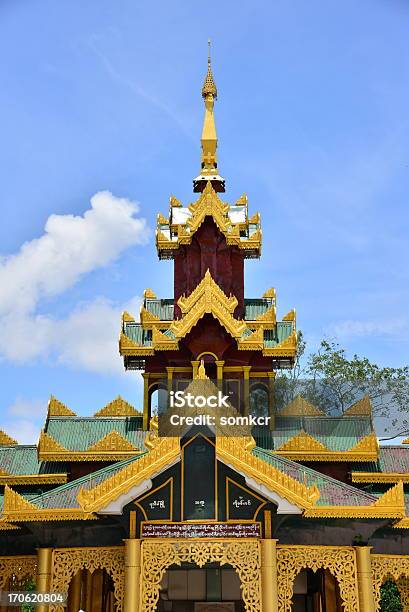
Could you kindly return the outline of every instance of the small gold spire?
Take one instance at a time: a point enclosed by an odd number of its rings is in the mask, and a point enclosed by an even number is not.
[[[224,192],[224,181],[219,175],[217,164],[217,136],[214,115],[214,102],[217,97],[217,90],[213,76],[211,63],[210,46],[210,41],[209,39],[208,63],[207,72],[202,89],[202,96],[204,100],[205,108],[205,113],[201,141],[202,152],[201,157],[201,168],[199,176],[194,181],[194,192],[203,192],[208,180],[210,180],[216,192]]]
[[[217,99],[217,89],[214,80],[212,72],[211,63],[211,41],[209,38],[208,43],[208,67],[207,72],[204,83],[202,89],[202,98],[206,98],[208,94],[212,95],[214,99]]]

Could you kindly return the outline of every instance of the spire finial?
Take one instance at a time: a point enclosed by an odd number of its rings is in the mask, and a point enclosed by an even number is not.
[[[211,94],[215,100],[217,97],[217,89],[214,80],[212,72],[211,63],[211,41],[212,40],[208,39],[208,67],[207,72],[204,83],[202,89],[202,95],[205,99]]]
[[[201,171],[199,176],[194,179],[194,192],[203,192],[209,180],[212,184],[213,188],[218,192],[225,192],[224,179],[219,176],[217,164],[217,137],[214,116],[214,102],[217,98],[217,90],[212,71],[211,60],[211,41],[209,38],[208,43],[208,62],[207,71],[202,90],[202,96],[204,100],[205,108],[205,114],[201,140],[202,151],[201,160]]]

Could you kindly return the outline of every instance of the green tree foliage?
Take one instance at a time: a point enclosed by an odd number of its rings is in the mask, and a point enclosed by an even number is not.
[[[345,350],[335,340],[322,340],[317,351],[306,355],[306,344],[301,332],[298,332],[298,355],[293,369],[276,377],[276,402],[278,410],[300,394],[324,412],[331,415],[343,414],[348,407],[366,395],[370,398],[374,415],[389,419],[389,430],[394,433],[393,437],[400,435],[406,435],[409,431],[409,422],[406,416],[409,403],[409,370],[408,366],[398,368],[378,366],[365,357],[360,357],[356,354],[349,358]]]
[[[402,612],[403,608],[401,602],[399,591],[396,585],[393,581],[387,581],[382,585],[381,590],[381,595],[380,608],[381,612]]]

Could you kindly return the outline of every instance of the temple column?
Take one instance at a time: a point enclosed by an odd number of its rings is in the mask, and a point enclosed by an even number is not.
[[[198,377],[198,370],[200,363],[200,361],[198,360],[193,360],[191,361],[192,367],[192,377],[193,379],[197,379]]]
[[[357,546],[355,547],[357,566],[357,573],[358,589],[360,612],[375,612],[375,606],[373,594],[373,583],[371,563],[371,546]]]
[[[277,568],[277,555],[276,548],[277,540],[273,539],[261,539],[261,579],[262,601],[262,612],[278,612]]]
[[[244,415],[247,416],[249,415],[250,407],[250,385],[249,383],[251,366],[242,366],[243,372],[243,378],[244,382],[243,386],[244,400],[243,404],[244,406]]]
[[[52,565],[52,548],[39,548],[37,551],[37,563],[36,586],[36,590],[39,592],[49,592],[51,587]],[[48,612],[50,606],[46,605],[39,605],[37,608],[37,612]]]
[[[215,363],[216,363],[217,371],[217,384],[220,389],[222,389],[223,379],[223,367],[226,361],[222,360],[216,360]]]
[[[149,373],[144,372],[142,375],[144,381],[144,385],[143,408],[143,428],[146,432],[149,427]]]
[[[124,604],[124,612],[138,612],[139,608],[140,588],[141,556],[141,540],[137,539],[125,539],[125,563]]]

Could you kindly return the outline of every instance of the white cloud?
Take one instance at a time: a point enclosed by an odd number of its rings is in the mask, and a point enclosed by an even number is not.
[[[36,444],[38,440],[40,430],[43,424],[45,418],[47,407],[47,401],[38,399],[28,399],[18,395],[15,400],[4,412],[5,418],[1,428],[9,435],[21,444]]]
[[[33,415],[41,415],[45,416],[47,404],[40,400],[29,400],[23,397],[18,396],[13,403],[9,407],[7,410],[7,413],[12,416],[23,417],[33,417]]]
[[[326,334],[342,339],[359,337],[378,336],[401,336],[409,331],[409,323],[407,320],[398,318],[392,318],[384,320],[349,320],[341,321],[331,324],[326,330]]]
[[[91,207],[83,216],[53,215],[47,220],[44,234],[39,238],[24,244],[16,254],[0,259],[0,357],[16,363],[23,363],[39,357],[50,358],[57,362],[99,373],[110,373],[122,371],[117,344],[121,311],[127,309],[135,311],[139,307],[136,299],[129,304],[116,304],[104,298],[96,298],[90,302],[80,304],[64,319],[57,319],[50,314],[38,314],[36,310],[42,299],[62,294],[69,289],[84,275],[115,261],[129,247],[136,244],[143,245],[149,241],[149,230],[144,219],[135,216],[139,209],[136,204],[124,198],[118,198],[108,192],[100,192],[91,197]]]

